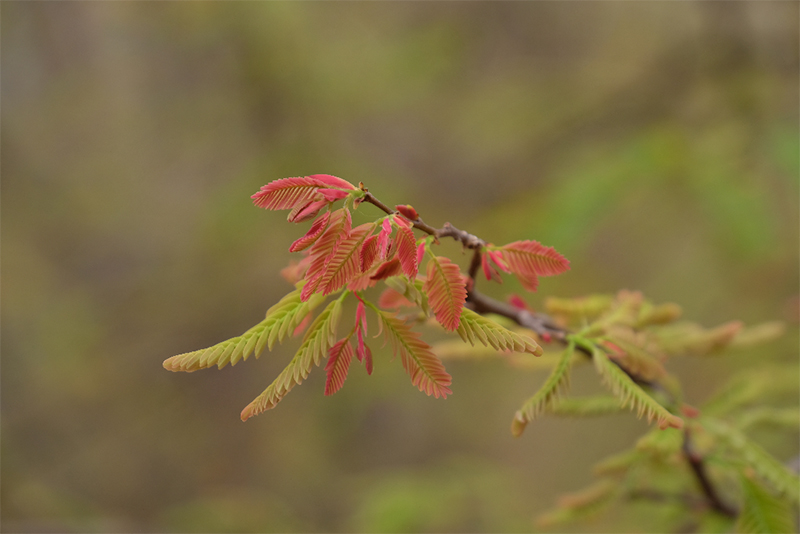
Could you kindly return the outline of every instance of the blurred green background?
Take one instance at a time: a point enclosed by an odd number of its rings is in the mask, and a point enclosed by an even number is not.
[[[533,238],[555,247],[573,262],[570,273],[544,281],[530,301],[537,308],[545,297],[639,289],[655,301],[678,301],[688,317],[710,326],[732,319],[788,321],[788,335],[764,350],[736,353],[731,358],[674,362],[691,402],[700,403],[726,376],[759,362],[797,360],[799,228],[798,2],[218,3],[2,2],[2,530],[9,531],[186,532],[352,531],[495,532],[535,530],[533,516],[554,504],[557,495],[588,483],[591,463],[630,444],[647,426],[632,415],[585,421],[542,419],[515,441],[508,430],[513,413],[545,377],[492,362],[447,362],[455,393],[445,401],[425,397],[411,385],[399,362],[380,350],[372,378],[355,368],[341,393],[323,398],[324,373],[318,370],[274,410],[242,424],[238,412],[270,383],[294,353],[296,341],[235,367],[184,375],[161,369],[164,358],[236,336],[263,318],[263,312],[291,288],[276,274],[291,258],[287,246],[307,228],[286,223],[285,214],[254,209],[248,197],[262,185],[280,177],[325,173],[364,183],[387,204],[410,203],[434,226],[447,221],[496,243]],[[502,287],[481,286],[498,297],[521,289],[510,277]],[[578,370],[573,389],[591,389],[597,378]],[[797,452],[795,443],[773,449],[783,459]],[[357,212],[356,223],[379,213],[366,205]],[[457,245],[445,242],[442,253],[460,254]],[[428,342],[442,338],[438,331],[425,331]]]

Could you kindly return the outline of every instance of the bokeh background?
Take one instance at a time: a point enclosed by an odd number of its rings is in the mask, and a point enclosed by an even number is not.
[[[546,377],[493,362],[447,361],[455,393],[445,401],[425,397],[411,385],[399,362],[380,350],[372,378],[355,368],[342,391],[323,398],[324,373],[319,370],[272,411],[242,424],[238,412],[276,377],[297,346],[291,341],[257,360],[187,375],[162,370],[163,359],[238,335],[262,319],[264,311],[291,288],[277,273],[291,259],[287,246],[306,230],[285,222],[285,214],[254,209],[248,197],[262,185],[280,177],[327,173],[365,184],[387,204],[410,203],[434,226],[448,221],[496,243],[533,238],[555,247],[573,261],[570,273],[544,281],[529,301],[537,308],[547,295],[576,296],[625,288],[642,290],[656,302],[678,301],[688,317],[710,326],[732,319],[788,322],[787,336],[763,349],[710,360],[677,362],[670,368],[683,376],[688,399],[700,403],[726,376],[766,361],[796,361],[799,245],[798,26],[800,5],[795,2],[491,2],[297,3],[2,2],[2,529],[7,532],[534,531],[534,516],[553,505],[557,495],[590,482],[592,462],[630,445],[647,426],[630,415],[585,421],[542,419],[516,441],[508,432],[512,414]],[[577,371],[573,388],[595,388],[592,372]],[[490,292],[499,297],[521,288],[511,279]],[[798,453],[795,442],[771,448],[781,458]],[[628,528],[600,522],[595,531]],[[443,253],[459,254],[456,244],[443,244]],[[364,206],[356,221],[377,215]],[[424,338],[436,342],[442,334],[430,329]]]

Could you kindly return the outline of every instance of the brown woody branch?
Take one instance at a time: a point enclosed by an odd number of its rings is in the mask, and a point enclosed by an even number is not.
[[[569,331],[553,322],[548,315],[514,307],[480,293],[474,287],[476,276],[481,263],[481,256],[487,242],[474,235],[453,226],[448,222],[438,229],[430,226],[419,217],[412,222],[414,227],[438,239],[442,237],[450,237],[462,243],[463,247],[474,250],[468,273],[472,282],[468,288],[467,299],[467,306],[479,314],[493,313],[508,318],[524,328],[528,328],[545,340],[554,340],[566,345]],[[736,517],[739,511],[722,501],[716,489],[708,476],[703,458],[692,449],[690,429],[685,426],[682,452],[700,486],[710,507],[721,514],[731,517]],[[664,391],[660,384],[643,378],[620,365],[619,367],[637,384],[655,391]],[[364,189],[366,193],[362,200],[376,206],[388,214],[397,213]],[[592,354],[584,347],[576,348],[590,358]]]

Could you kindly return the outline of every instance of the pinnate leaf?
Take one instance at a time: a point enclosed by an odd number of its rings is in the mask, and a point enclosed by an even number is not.
[[[312,225],[308,232],[304,236],[293,242],[289,249],[290,252],[294,252],[301,251],[312,245],[322,234],[326,228],[330,218],[330,212],[326,212],[323,216],[317,219]]]
[[[301,296],[303,300],[307,300],[317,290],[330,258],[334,255],[337,247],[341,241],[349,235],[352,225],[351,214],[347,209],[343,208],[333,212],[329,223],[323,234],[318,238],[311,248],[309,254],[310,260],[308,269],[305,276],[307,281]]]
[[[281,341],[293,333],[307,315],[324,301],[324,297],[320,295],[303,302],[300,297],[303,284],[302,280],[295,290],[286,295],[277,303],[269,309],[264,320],[241,335],[217,344],[211,347],[175,356],[164,361],[163,365],[167,370],[190,372],[216,365],[220,369],[229,363],[234,366],[239,360],[246,360],[253,352],[257,358],[266,346],[270,351],[276,341]]]
[[[311,176],[279,179],[262,186],[260,190],[251,197],[256,206],[271,210],[290,209],[306,205],[310,202],[321,200],[321,196],[317,190],[321,188],[338,188],[350,190],[355,190],[354,186],[348,182],[339,178],[328,175],[313,175]]]
[[[598,416],[618,413],[623,409],[620,405],[619,400],[615,397],[607,395],[600,395],[596,396],[563,398],[547,410],[555,415],[564,416],[581,417]]]
[[[556,402],[560,393],[568,388],[569,384],[571,362],[575,351],[575,346],[571,343],[562,354],[557,365],[553,370],[543,386],[516,412],[512,424],[512,434],[516,437],[520,436],[528,423]]]
[[[325,369],[327,376],[324,395],[331,395],[341,388],[348,374],[349,366],[353,356],[353,350],[349,336],[340,340],[330,349],[328,362]]]
[[[476,340],[486,346],[490,346],[499,351],[513,351],[523,353],[529,353],[540,357],[544,350],[532,339],[526,336],[522,336],[483,316],[467,308],[463,308],[457,332],[464,342],[474,345]]]
[[[424,288],[428,298],[428,302],[434,312],[436,319],[447,330],[452,331],[458,328],[462,311],[466,300],[467,293],[465,283],[458,266],[445,257],[441,257],[430,254],[427,269],[427,277]]]
[[[601,349],[595,348],[592,352],[592,358],[597,371],[611,391],[621,402],[622,407],[630,405],[631,410],[636,409],[638,417],[646,416],[648,420],[657,419],[660,428],[670,427],[677,428],[683,428],[683,420],[670,412],[650,396],[627,375],[620,367],[613,363]]]
[[[554,248],[544,246],[536,241],[517,241],[501,247],[502,257],[500,261],[504,260],[509,270],[516,275],[524,287],[530,291],[537,290],[539,276],[550,276],[560,274],[569,269],[569,261],[560,254]]]
[[[416,241],[412,230],[406,227],[399,227],[394,241],[397,251],[397,255],[402,267],[403,273],[411,279],[416,277],[418,269],[416,254]]]
[[[378,251],[377,236],[373,235],[365,240],[360,252],[360,268],[362,272],[365,272],[371,268],[378,256]]]
[[[736,524],[735,532],[746,534],[763,534],[796,532],[794,525],[793,514],[788,502],[773,495],[757,481],[742,475],[741,482],[743,506]]]
[[[314,218],[322,208],[326,207],[329,203],[324,200],[315,200],[293,208],[287,217],[287,221],[293,223],[299,223]]]
[[[376,225],[372,223],[366,223],[353,229],[346,238],[340,241],[329,258],[319,282],[317,290],[327,295],[342,288],[351,280],[361,274],[360,265],[360,249],[366,238],[371,235]]]
[[[317,317],[309,328],[300,347],[292,360],[267,389],[249,404],[241,413],[241,418],[244,422],[249,418],[275,407],[295,385],[302,383],[308,376],[314,365],[318,365],[333,344],[335,337],[335,330],[340,317],[342,304],[345,293],[339,298],[331,302]]]
[[[404,368],[411,378],[413,384],[421,391],[439,398],[440,396],[444,398],[453,392],[447,387],[452,383],[452,378],[446,371],[442,363],[432,351],[430,346],[419,338],[419,334],[411,330],[410,326],[394,315],[375,309],[381,321],[385,337],[390,341],[395,355],[399,354]]]
[[[398,275],[402,272],[402,266],[400,260],[396,257],[388,261],[382,263],[371,277],[371,280],[383,280]]]
[[[800,480],[797,475],[793,473],[782,463],[758,444],[752,441],[743,433],[737,429],[718,419],[706,417],[702,420],[704,428],[721,438],[727,446],[731,448],[738,458],[742,460],[745,465],[750,468],[760,477],[768,482],[777,490],[788,497],[795,503],[800,503]]]

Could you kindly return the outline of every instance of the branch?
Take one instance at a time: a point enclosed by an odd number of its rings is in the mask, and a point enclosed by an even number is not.
[[[708,476],[701,456],[693,450],[691,443],[691,432],[688,426],[684,430],[684,439],[682,447],[682,452],[698,482],[711,508],[724,515],[734,518],[738,516],[738,510],[722,501]]]
[[[439,229],[433,228],[418,217],[412,222],[414,227],[438,239],[442,237],[450,237],[462,243],[463,247],[474,250],[468,273],[473,283],[467,293],[466,305],[479,314],[493,313],[507,318],[535,332],[545,341],[555,340],[563,344],[567,343],[568,330],[554,323],[549,316],[514,307],[480,293],[474,289],[474,281],[481,262],[482,250],[488,243],[472,234],[454,227],[449,222]],[[692,450],[690,430],[687,426],[684,431],[683,453],[711,508],[728,517],[737,517],[738,511],[722,501],[707,474],[703,458]],[[644,379],[615,362],[635,383],[653,390],[664,391],[659,383]],[[366,193],[362,201],[373,204],[388,214],[397,213],[371,194],[360,184]],[[584,346],[576,348],[590,358],[591,354]]]

